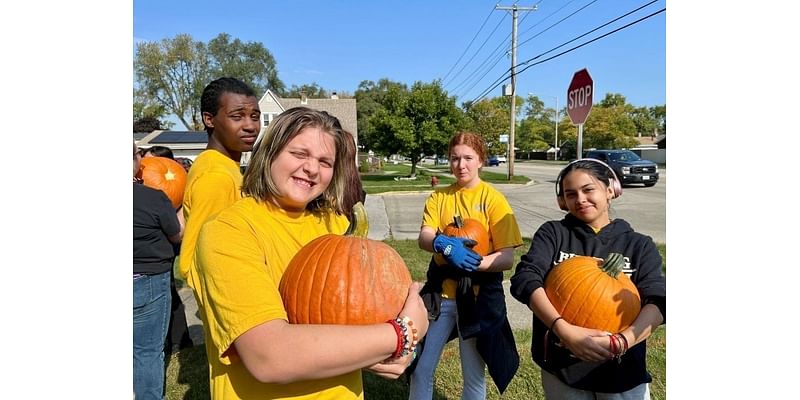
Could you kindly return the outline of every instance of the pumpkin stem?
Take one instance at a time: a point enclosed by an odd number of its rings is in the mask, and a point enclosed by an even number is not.
[[[625,261],[624,256],[618,253],[610,253],[601,268],[604,272],[613,278],[616,278],[622,270]]]
[[[365,207],[360,201],[353,206],[350,218],[350,224],[344,235],[347,236],[355,236],[361,238],[366,238],[369,230],[369,224]]]
[[[454,225],[459,229],[461,229],[463,226],[463,220],[462,216],[458,215],[457,214],[454,218]]]

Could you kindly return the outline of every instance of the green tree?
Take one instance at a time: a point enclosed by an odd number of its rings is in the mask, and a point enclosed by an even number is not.
[[[652,116],[656,123],[658,131],[658,134],[666,134],[666,105],[662,105],[660,106],[654,106],[649,109]]]
[[[148,100],[134,91],[133,114],[133,132],[150,132],[154,130],[171,129],[174,123],[166,120],[167,114],[163,106],[155,103],[148,103]]]
[[[161,106],[166,113],[174,114],[187,129],[202,130],[203,126],[199,107],[203,88],[212,80],[224,76],[231,76],[240,79],[253,87],[257,94],[264,93],[267,87],[280,91],[284,89],[283,83],[278,79],[275,60],[267,49],[260,42],[250,42],[244,43],[238,39],[232,40],[228,34],[222,33],[208,43],[196,41],[188,34],[179,34],[172,38],[163,39],[159,42],[144,42],[136,44],[136,52],[134,56],[135,87],[137,92],[144,100],[144,104]]]
[[[359,136],[358,143],[366,149],[374,149],[380,138],[376,136],[375,129],[370,121],[379,111],[385,109],[384,104],[390,89],[404,91],[408,91],[407,85],[384,78],[377,82],[365,80],[360,83],[354,95],[356,99],[357,113],[357,123]],[[396,154],[393,152],[387,154]]]
[[[278,77],[277,64],[271,52],[260,42],[243,42],[237,38],[232,40],[229,34],[221,33],[209,42],[207,47],[211,74],[215,78],[226,76],[238,78],[253,88],[257,94],[262,95],[269,89],[279,93],[284,90],[284,84]]]
[[[412,161],[411,177],[416,176],[416,165],[423,155],[443,154],[446,150],[450,137],[463,125],[463,112],[456,106],[454,97],[448,97],[438,80],[431,83],[415,82],[410,91],[399,85],[388,85],[381,106],[369,119],[369,123],[372,128],[372,145],[375,150],[387,154],[398,154],[408,158]]]
[[[545,108],[544,102],[537,96],[533,95],[528,97],[525,107],[525,118],[521,120],[517,129],[518,134],[514,145],[524,151],[545,151],[555,144],[555,126],[553,120],[555,116],[555,110],[551,108]],[[559,138],[561,142],[563,138]]]
[[[310,84],[304,84],[299,86],[295,85],[292,85],[291,88],[285,91],[279,96],[286,98],[300,98],[302,93],[304,92],[308,98],[329,98],[329,93],[315,82],[314,82]]]
[[[509,134],[509,129],[510,117],[506,110],[502,109],[497,103],[487,99],[483,99],[475,103],[472,103],[465,114],[465,126],[467,130],[474,132],[482,136],[486,145],[489,154],[506,154],[508,143],[500,143],[499,138],[500,134]]]
[[[140,94],[147,99],[150,104],[157,104],[161,106],[168,112],[174,114],[188,129],[201,130],[202,126],[199,109],[199,94],[202,90],[203,85],[209,78],[207,51],[203,43],[195,42],[189,34],[179,34],[173,39],[164,39],[159,42],[146,42],[138,43],[134,60],[134,69]]]

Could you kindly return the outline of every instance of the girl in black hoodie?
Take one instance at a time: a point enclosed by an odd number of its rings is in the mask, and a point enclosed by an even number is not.
[[[662,259],[650,237],[635,232],[626,221],[620,219],[610,220],[609,213],[610,200],[622,194],[620,183],[612,169],[602,161],[591,159],[580,159],[569,164],[560,173],[556,182],[556,195],[559,206],[568,213],[562,220],[545,222],[535,233],[528,253],[522,257],[511,280],[511,293],[519,301],[527,305],[533,312],[532,359],[542,368],[542,384],[547,399],[597,398],[595,394],[620,394],[609,398],[649,399],[649,383],[652,379],[646,369],[646,340],[659,325],[665,323],[666,313],[665,279],[661,272]],[[642,303],[641,311],[631,326],[618,333],[610,333],[573,325],[562,318],[548,298],[543,287],[546,276],[555,265],[573,256],[589,256],[606,259],[610,253],[621,253],[625,258],[624,271],[637,287]],[[621,356],[625,342],[629,347]]]

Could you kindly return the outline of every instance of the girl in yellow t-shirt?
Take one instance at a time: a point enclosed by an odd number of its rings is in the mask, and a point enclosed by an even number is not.
[[[344,233],[349,223],[343,213],[342,202],[348,166],[355,159],[345,156],[345,136],[338,120],[327,113],[302,107],[287,110],[272,121],[264,138],[255,149],[243,178],[243,197],[202,227],[197,245],[196,260],[209,366],[211,396],[215,399],[266,398],[273,399],[363,399],[361,368],[386,378],[398,378],[413,359],[413,353],[397,352],[398,342],[407,338],[390,323],[354,326],[289,324],[278,289],[281,278],[291,258],[308,242],[327,233]],[[419,283],[411,285],[401,316],[411,318],[420,338],[427,332],[426,310],[419,295]]]
[[[504,195],[480,178],[479,173],[486,158],[486,149],[482,138],[474,133],[460,132],[451,139],[448,150],[450,169],[457,181],[446,188],[435,190],[426,201],[418,241],[421,249],[441,255],[446,262],[437,262],[437,256],[432,258],[427,274],[427,281],[422,291],[430,313],[430,333],[422,345],[418,363],[411,376],[409,399],[431,399],[433,394],[433,376],[445,343],[452,338],[458,337],[464,385],[462,399],[486,399],[485,371],[487,367],[500,393],[504,391],[518,368],[519,358],[506,311],[502,284],[503,272],[513,266],[514,248],[523,244],[520,231],[514,213]],[[472,250],[470,241],[440,234],[457,218],[477,220],[489,234],[489,252],[482,257]]]

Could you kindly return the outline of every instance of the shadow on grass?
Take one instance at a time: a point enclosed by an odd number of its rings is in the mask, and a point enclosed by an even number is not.
[[[206,356],[205,345],[201,344],[180,351],[171,355],[168,360],[166,383],[166,399],[173,400],[188,400],[201,399],[206,400],[210,398],[208,361]]]

